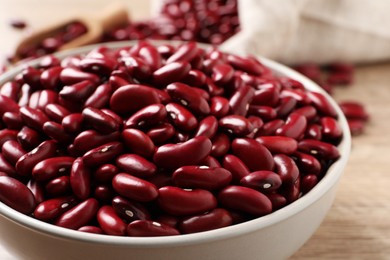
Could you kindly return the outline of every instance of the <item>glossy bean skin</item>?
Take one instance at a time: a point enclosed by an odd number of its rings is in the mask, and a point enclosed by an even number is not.
[[[236,136],[245,136],[252,132],[253,131],[253,127],[249,120],[246,118],[242,116],[238,115],[229,115],[224,117],[219,120],[219,127],[225,130],[226,132]]]
[[[93,226],[83,226],[79,228],[78,231],[83,232],[97,234],[103,234],[103,230],[99,227]]]
[[[246,138],[235,138],[232,143],[232,150],[234,155],[241,159],[244,163],[251,171],[266,170],[272,170],[274,165],[274,160],[273,162],[272,156],[269,150],[264,146],[255,140]]]
[[[270,136],[274,135],[277,129],[284,125],[284,121],[280,119],[276,119],[265,123],[264,124],[259,130],[256,135],[257,136]]]
[[[100,81],[99,77],[97,75],[79,70],[75,68],[65,68],[61,71],[60,75],[60,79],[63,84],[68,85],[76,84],[85,80],[88,80],[94,83],[96,83]]]
[[[73,157],[65,156],[61,156],[63,157],[58,157],[48,158],[41,161],[36,164],[32,170],[32,176],[35,180],[40,181],[48,181],[60,176],[69,174],[73,163],[75,159]]]
[[[123,149],[123,144],[119,142],[111,142],[106,144],[105,144],[95,148],[89,151],[82,156],[83,160],[86,166],[98,166],[109,162],[122,153]]]
[[[229,151],[230,147],[230,140],[228,136],[226,134],[222,133],[217,133],[212,140],[212,146],[210,155],[215,157],[219,157],[223,156]]]
[[[276,154],[274,153],[290,154],[294,153],[297,150],[298,146],[298,142],[294,139],[289,137],[279,136],[261,136],[256,138],[256,142],[257,141],[266,147],[271,153]]]
[[[38,108],[44,111],[46,106],[50,104],[56,103],[58,98],[58,94],[55,91],[51,90],[41,90],[33,93],[30,97],[28,106],[32,108]]]
[[[46,89],[56,89],[60,84],[60,77],[61,71],[64,69],[60,66],[56,66],[48,68],[41,73],[40,78],[40,84]]]
[[[273,210],[275,210],[279,209],[283,207],[287,204],[287,202],[286,198],[282,195],[277,193],[270,193],[272,194],[267,194],[267,196],[270,200],[271,201]]]
[[[2,153],[0,153],[0,171],[5,173],[6,174],[10,176],[17,177],[15,167],[6,159]]]
[[[310,174],[319,175],[321,172],[322,167],[320,162],[313,156],[308,154],[297,151],[292,155],[292,157],[296,163],[301,173],[306,174]]]
[[[23,121],[19,112],[5,112],[2,117],[1,119],[8,129],[20,130],[24,125]]]
[[[15,101],[18,99],[18,95],[20,90],[20,84],[14,81],[10,81],[3,84],[0,89],[0,95],[11,99],[14,101]]]
[[[257,171],[249,174],[245,176],[240,180],[240,184],[246,187],[248,187],[259,191],[263,193],[267,193],[275,191],[280,188],[282,184],[282,180],[280,176],[276,173],[271,171]]]
[[[70,111],[58,104],[48,104],[44,109],[46,115],[51,119],[58,123],[61,123],[64,117],[65,117],[70,114]]]
[[[275,167],[275,171],[281,178],[284,184],[292,185],[296,182],[300,175],[299,170],[296,164],[292,158],[286,155],[282,154],[278,154],[274,156]]]
[[[30,176],[35,165],[45,159],[54,156],[55,152],[56,152],[57,146],[55,141],[49,140],[50,141],[45,141],[43,142],[37,147],[31,151],[20,157],[16,163],[16,169],[18,173],[19,174],[23,176]]]
[[[297,140],[301,137],[302,137],[305,131],[307,126],[307,122],[306,117],[305,117],[301,115],[292,113],[288,117],[285,124],[276,130],[275,134],[278,135],[285,136],[293,138]]]
[[[272,209],[272,204],[268,197],[261,193],[253,189],[241,186],[228,186],[220,191],[218,195],[218,202],[223,206],[230,209],[237,210],[256,216],[260,216],[271,213]],[[247,203],[242,203],[244,201]]]
[[[196,43],[194,42],[183,43],[180,47],[179,46],[176,50],[167,60],[167,63],[170,63],[180,61],[189,61],[193,59],[196,55],[198,51],[198,50],[196,47]]]
[[[19,110],[19,105],[12,99],[6,96],[2,95],[0,95],[0,116],[4,116],[2,115],[6,112],[18,112]]]
[[[308,92],[307,95],[309,99],[310,99],[313,106],[320,112],[325,115],[336,118],[337,117],[337,113],[333,106],[330,103],[325,97],[325,96],[320,93],[316,92]]]
[[[35,198],[36,203],[38,204],[45,200],[45,194],[44,188],[42,184],[42,183],[36,181],[32,179],[30,180],[29,180],[26,186],[28,187],[33,194]]]
[[[88,198],[91,192],[91,175],[90,170],[85,164],[84,160],[81,158],[77,158],[77,159],[73,161],[71,168],[70,175],[70,185],[74,195],[78,198],[82,200],[84,200]]]
[[[62,214],[55,220],[54,224],[58,226],[76,230],[83,226],[87,225],[96,215],[99,208],[99,204],[97,200],[93,198],[89,198],[73,207]]]
[[[226,186],[231,182],[232,178],[232,174],[227,170],[223,168],[219,167],[192,166],[191,166],[184,166],[179,168],[173,173],[172,178],[173,182],[177,186],[182,188],[191,189],[195,189],[216,190],[222,188]]]
[[[339,158],[340,154],[338,150],[334,145],[320,141],[308,139],[303,139],[305,140],[301,140],[298,144],[298,150],[308,154],[310,154],[318,158],[326,159],[331,160],[335,160]]]
[[[236,156],[231,154],[227,154],[223,159],[222,166],[226,169],[232,173],[232,175],[234,182],[238,182],[244,177],[251,173],[249,169],[248,170],[247,164],[246,166],[242,160],[241,160]]]
[[[128,223],[132,222],[136,220],[150,220],[151,218],[150,214],[148,211],[141,203],[126,199],[120,196],[117,196],[112,199],[112,206],[114,209],[117,215],[128,222]]]
[[[146,202],[154,200],[158,197],[158,191],[155,185],[145,180],[136,177],[126,173],[119,173],[115,175],[112,181],[112,185],[115,191],[124,197],[140,202]]]
[[[99,225],[104,232],[104,233],[109,235],[124,236],[126,233],[126,225],[124,221],[118,216],[112,206],[106,205],[105,205],[98,210],[97,215],[97,220],[99,224]]]
[[[184,107],[178,104],[174,103],[170,103],[165,106],[168,115],[172,124],[173,125],[180,130],[187,131],[191,131],[197,128],[198,124],[198,122],[195,116],[189,111]]]
[[[51,197],[62,196],[70,193],[71,189],[70,182],[70,177],[68,176],[61,176],[56,178],[55,178],[46,183],[45,187],[44,188],[46,195]]]
[[[308,175],[303,176],[301,180],[300,187],[301,192],[304,194],[308,193],[318,182],[318,178],[317,175],[312,174],[308,174]]]
[[[232,113],[241,116],[246,116],[247,112],[248,112],[249,104],[251,103],[255,93],[255,91],[252,87],[248,85],[244,85],[243,87],[237,89],[235,93],[232,96],[229,101],[230,108]]]
[[[120,170],[121,170],[134,176],[141,178],[145,178],[153,176],[156,172],[157,171],[157,167],[151,162],[140,156],[136,154],[121,154],[116,160],[116,166],[118,166]]]
[[[19,111],[20,111],[21,116],[26,125],[36,130],[41,130],[44,123],[48,121],[49,121],[49,119],[43,111],[39,109],[37,109],[26,107],[21,107]]]
[[[213,209],[217,207],[217,201],[213,194],[209,191],[200,189],[188,190],[183,189],[176,187],[170,186],[166,186],[158,189],[158,203],[161,208],[162,209],[169,214],[176,216],[194,215],[203,213]]]
[[[87,130],[80,133],[80,134],[75,137],[73,144],[78,151],[82,152],[86,152],[93,149],[105,144],[108,143],[116,141],[120,139],[120,133],[118,132],[114,132],[110,134],[107,135],[101,134],[94,130]]]
[[[210,154],[212,145],[211,141],[207,138],[202,136],[198,136],[188,141],[182,143],[174,144],[168,144],[158,147],[153,157],[153,160],[157,166],[164,168],[171,169],[176,169],[182,166],[189,165],[195,165],[199,163],[203,160]]]
[[[323,136],[322,126],[318,124],[309,124],[305,132],[305,136],[303,136],[307,139],[322,140]]]
[[[0,201],[12,208],[24,214],[28,215],[33,212],[34,208],[35,208],[36,204],[35,198],[33,194],[24,184],[17,180],[11,177],[5,176],[0,176]]]
[[[229,100],[223,97],[216,96],[211,98],[210,110],[210,114],[214,115],[215,117],[220,118],[227,115],[229,112],[230,111]]]
[[[217,208],[207,213],[200,215],[188,217],[180,221],[178,225],[181,232],[188,234],[191,233],[195,233],[210,230],[216,229],[228,226],[230,226],[233,222],[232,216],[230,214],[227,210],[221,208]]]
[[[162,121],[167,117],[167,110],[166,110],[164,105],[160,104],[154,104],[143,108],[134,113],[126,122],[125,125],[126,128],[134,127],[137,128],[147,127],[151,126],[156,125]]]
[[[44,123],[42,127],[42,131],[48,136],[59,143],[64,144],[68,144],[72,142],[73,140],[73,136],[72,136],[65,131],[62,125],[53,121],[48,121]]]
[[[217,84],[225,84],[227,83],[233,78],[234,74],[234,69],[230,65],[221,63],[223,64],[218,64],[213,67],[212,70],[212,80]]]
[[[213,138],[216,133],[218,129],[218,123],[217,119],[213,116],[207,116],[200,121],[197,129],[195,134],[195,138],[197,136],[204,136],[210,139]]]
[[[336,140],[342,137],[342,130],[336,119],[335,119],[331,117],[322,117],[320,120],[320,121],[322,128],[322,133],[323,137],[328,139],[329,140]]]
[[[88,107],[84,109],[83,108],[82,114],[83,120],[88,124],[89,124],[95,129],[100,132],[104,134],[108,134],[116,131],[120,129],[120,125],[114,118],[103,112],[99,109]]]
[[[174,62],[168,63],[160,68],[153,72],[153,82],[159,86],[165,86],[176,81],[180,81],[180,79],[183,79],[189,72],[191,68],[190,64],[188,62],[182,61],[177,61],[179,62]]]
[[[84,120],[84,118],[81,113],[73,113],[67,115],[61,120],[61,124],[64,130],[69,133],[79,133],[81,130],[83,126]]]
[[[26,151],[30,151],[41,143],[41,137],[39,133],[35,130],[26,126],[25,126],[18,132],[17,137],[17,139],[18,141]]]
[[[85,101],[84,103],[84,107],[102,108],[108,104],[110,99],[110,96],[113,90],[110,84],[105,83],[103,84],[98,86],[88,97]]]
[[[175,129],[172,125],[168,123],[165,123],[158,126],[152,128],[148,130],[147,135],[153,142],[155,145],[161,144],[167,141],[172,138],[175,134]]]
[[[8,161],[12,164],[15,165],[19,158],[25,154],[26,152],[20,144],[15,140],[9,140],[5,142],[4,143],[1,148],[3,148],[1,150],[3,155],[6,159]]]
[[[124,129],[121,135],[122,139],[123,140],[125,145],[131,152],[146,158],[151,157],[154,152],[155,148],[155,146],[152,140],[148,135],[141,131],[136,129]]]
[[[40,220],[45,221],[52,221],[71,208],[75,205],[76,205],[76,200],[74,197],[70,196],[66,196],[64,197],[60,197],[47,200],[44,201],[38,204],[34,211],[34,217]]]
[[[59,95],[62,99],[71,101],[72,102],[84,102],[95,90],[95,84],[89,80],[85,80],[71,85],[64,86],[59,93]]]
[[[138,220],[131,222],[127,227],[127,235],[129,236],[144,237],[148,237],[153,236],[151,237],[160,236],[166,236],[179,235],[180,233],[174,228],[168,225],[154,221],[146,220]]]

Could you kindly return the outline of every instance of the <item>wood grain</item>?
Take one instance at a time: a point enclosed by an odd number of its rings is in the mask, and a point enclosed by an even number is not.
[[[389,154],[390,140],[390,64],[363,65],[357,69],[355,82],[352,86],[336,89],[335,94],[336,100],[358,100],[366,104],[372,117],[364,135],[353,138],[353,150],[347,167],[338,189],[338,193],[334,204],[323,223],[313,236],[291,259],[295,260],[310,259],[390,259],[390,158]],[[12,18],[23,18],[29,22],[31,28],[36,28],[51,22],[54,17],[65,17],[76,12],[98,11],[109,2],[102,0],[68,0],[64,1],[44,0],[0,0],[0,53],[6,53],[11,50],[23,33],[9,27],[6,21]],[[149,16],[149,1],[122,0],[127,6],[131,15],[135,20]],[[14,260],[2,249],[0,244],[0,259]]]

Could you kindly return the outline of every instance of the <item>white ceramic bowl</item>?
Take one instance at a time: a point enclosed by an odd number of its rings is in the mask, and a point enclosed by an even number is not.
[[[118,237],[85,233],[62,228],[42,222],[22,214],[0,202],[0,242],[18,259],[113,259],[127,259],[192,260],[222,259],[227,260],[286,259],[299,249],[312,235],[320,225],[333,202],[336,192],[336,187],[345,167],[349,156],[351,143],[349,129],[344,116],[334,100],[329,97],[319,86],[300,74],[276,62],[263,58],[259,58],[262,63],[278,74],[287,76],[303,83],[308,90],[324,93],[338,113],[338,119],[343,131],[343,139],[339,146],[341,158],[332,165],[325,176],[310,192],[291,204],[268,215],[243,223],[232,226],[210,231],[192,234],[168,237]],[[92,49],[95,45],[58,53],[58,57],[84,53]],[[0,76],[0,85],[16,75],[22,68],[15,68]],[[134,44],[134,42],[116,42],[103,45],[114,48]],[[31,65],[37,64],[40,60],[30,61]]]

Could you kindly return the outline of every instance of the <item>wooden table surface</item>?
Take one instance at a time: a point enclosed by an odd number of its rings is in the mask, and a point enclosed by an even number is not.
[[[371,115],[371,120],[364,135],[353,138],[353,147],[350,159],[344,175],[339,185],[336,199],[334,204],[323,223],[313,236],[291,259],[309,259],[390,259],[390,158],[389,154],[390,140],[390,63],[366,65],[357,68],[355,82],[352,86],[337,89],[334,96],[338,100],[358,100],[364,103]],[[10,27],[7,22],[12,18],[21,18],[26,20],[31,28],[36,28],[60,18],[79,12],[97,11],[109,2],[102,0],[57,0],[0,0],[0,55],[11,51],[23,33]],[[128,0],[123,2],[127,5],[133,18],[138,19],[150,16],[149,1]],[[5,250],[0,246],[0,260],[16,260]]]

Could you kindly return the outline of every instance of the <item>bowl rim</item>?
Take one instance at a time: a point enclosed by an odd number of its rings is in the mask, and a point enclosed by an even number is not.
[[[337,113],[339,123],[343,131],[343,138],[338,147],[341,156],[337,161],[332,164],[325,175],[313,189],[297,200],[286,206],[267,215],[242,223],[218,229],[196,233],[161,237],[122,237],[89,233],[72,230],[60,227],[32,218],[17,211],[0,202],[0,214],[12,221],[31,230],[51,236],[58,237],[64,239],[97,244],[144,248],[149,248],[179,246],[183,246],[211,242],[217,240],[227,239],[240,236],[257,231],[283,221],[307,208],[326,194],[331,188],[337,184],[342,175],[350,154],[351,144],[351,137],[348,125],[344,115],[334,99],[329,96],[326,92],[315,83],[306,77],[290,68],[275,61],[262,57],[256,56],[263,64],[271,69],[275,73],[279,75],[286,76],[299,81],[304,85],[306,89],[323,94],[335,109]],[[58,58],[62,59],[68,56],[82,54],[100,46],[105,46],[112,49],[133,45],[140,41],[121,41],[119,42],[110,42],[95,44],[73,49],[59,52],[54,54]],[[45,57],[42,57],[17,66],[0,75],[0,85],[14,76],[27,66],[36,66]],[[171,41],[149,40],[147,41],[153,44],[169,44],[176,45],[182,43],[181,41]],[[207,44],[198,43],[198,47],[207,48],[211,46]]]

